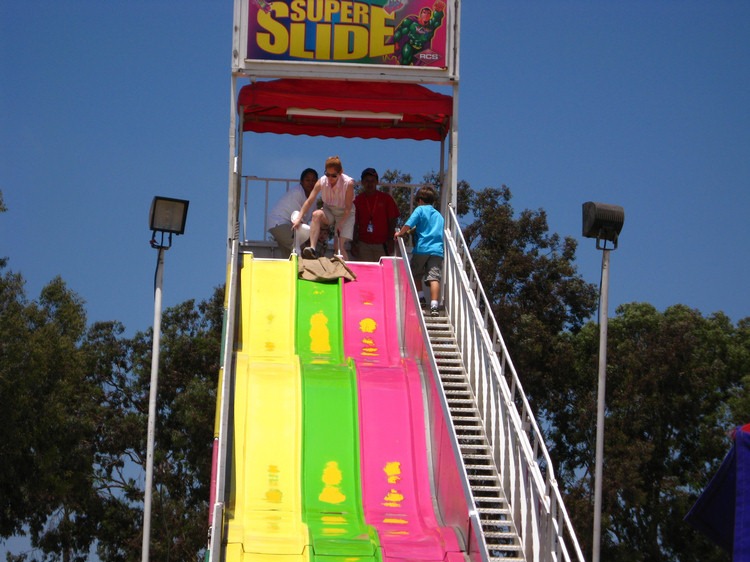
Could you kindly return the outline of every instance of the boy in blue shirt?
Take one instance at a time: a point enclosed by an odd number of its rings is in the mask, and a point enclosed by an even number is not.
[[[411,267],[417,290],[422,291],[422,277],[430,287],[430,312],[433,317],[438,315],[438,303],[443,260],[443,240],[444,220],[442,216],[433,206],[437,198],[436,190],[428,185],[418,190],[415,199],[417,207],[401,229],[394,235],[394,239],[402,236],[413,229],[414,233],[414,247],[412,252]]]

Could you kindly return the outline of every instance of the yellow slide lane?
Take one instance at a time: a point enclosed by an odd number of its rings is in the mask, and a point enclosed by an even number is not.
[[[257,260],[245,254],[241,272],[239,335],[234,394],[233,457],[227,537],[227,562],[268,562],[283,554],[285,562],[307,562],[308,530],[302,519],[301,468],[302,409],[300,367],[294,351],[296,265],[295,261]]]

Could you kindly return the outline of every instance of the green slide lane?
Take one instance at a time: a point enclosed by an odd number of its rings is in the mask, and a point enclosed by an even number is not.
[[[344,363],[343,350],[341,296],[341,289],[340,282],[332,283],[320,283],[302,280],[297,280],[297,293],[296,312],[297,316],[296,335],[296,351],[300,358],[301,363],[325,363],[340,364]]]
[[[312,558],[329,561],[355,558],[363,562],[380,560],[379,542],[375,528],[365,524],[361,496],[357,383],[353,362],[343,362],[343,339],[341,325],[341,295],[340,284],[317,283],[301,280],[298,284],[296,343],[301,363],[303,415],[302,488],[303,504],[303,518],[308,526],[312,547]]]

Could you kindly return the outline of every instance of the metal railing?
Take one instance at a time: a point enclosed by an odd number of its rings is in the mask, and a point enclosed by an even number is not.
[[[242,196],[241,241],[265,242],[269,240],[267,219],[269,211],[280,197],[299,182],[299,179],[262,177],[248,175],[241,178],[242,186]],[[430,184],[413,184],[380,182],[377,188],[394,196],[394,190],[409,190],[409,213],[401,219],[406,219],[414,209],[413,194],[421,187]],[[259,206],[262,199],[263,207]]]
[[[456,521],[454,510],[459,502],[452,502],[452,506],[440,506],[440,498],[437,499],[442,515],[451,519],[451,523],[459,529],[466,543],[467,553],[469,562],[490,562],[489,551],[482,531],[482,527],[464,463],[462,457],[460,445],[451,414],[446,394],[441,382],[438,368],[423,315],[417,314],[424,353],[423,357],[413,348],[418,345],[413,342],[410,347],[404,334],[399,337],[404,342],[402,353],[426,364],[425,368],[433,380],[441,410],[441,420],[432,419],[430,425],[444,422],[448,430],[448,437],[456,464],[460,473],[461,483],[469,517],[464,521]],[[409,263],[407,247],[402,236],[398,238],[398,254],[401,258],[403,282],[409,289],[402,298],[412,298],[412,306],[415,311],[421,308],[414,278]],[[405,322],[404,306],[400,313],[401,330]]]
[[[494,317],[489,301],[484,291],[453,209],[449,208],[446,226],[444,298],[446,311],[453,325],[465,367],[493,454],[495,464],[500,476],[528,561],[585,561],[555,479],[550,456]]]

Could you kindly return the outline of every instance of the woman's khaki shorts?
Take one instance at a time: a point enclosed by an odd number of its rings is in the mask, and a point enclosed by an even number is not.
[[[340,222],[346,212],[346,208],[324,205],[322,209],[330,225],[337,225],[341,233],[341,237],[350,240],[353,238],[353,234],[355,218],[355,209],[353,205],[349,215],[344,223],[340,225]]]

